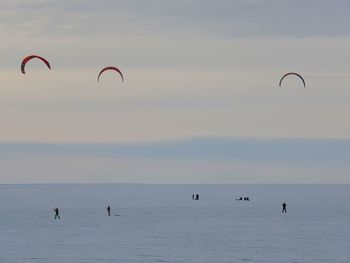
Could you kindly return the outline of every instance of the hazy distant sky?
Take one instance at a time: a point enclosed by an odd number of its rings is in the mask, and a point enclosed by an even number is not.
[[[346,174],[350,172],[343,146],[350,138],[350,89],[350,28],[350,1],[221,0],[217,1],[197,0],[141,0],[137,1],[97,0],[36,0],[1,0],[0,5],[1,58],[0,63],[0,123],[0,182],[213,182],[350,182]],[[294,138],[299,138],[310,152],[331,149],[332,160],[307,157],[307,164],[293,157],[305,148],[293,148]],[[91,145],[101,145],[99,151],[108,151],[107,143],[117,148],[124,144],[136,145],[133,155],[90,155]],[[51,72],[39,62],[32,61],[28,64],[26,76],[20,73],[20,60],[28,54],[38,54],[47,58],[52,66]],[[117,75],[106,73],[98,84],[97,79],[98,70],[107,65],[119,66],[126,76],[123,85]],[[277,81],[287,71],[297,71],[305,77],[307,88],[303,88],[298,78],[289,78],[280,89]],[[159,145],[180,144],[188,159],[172,154],[174,148],[167,145],[161,154],[151,154]],[[208,152],[215,146],[220,158],[206,158],[191,150],[193,140],[197,142],[196,147]],[[284,141],[283,151],[287,156],[281,164],[275,146],[280,140]],[[243,151],[250,146],[248,154],[234,155],[226,152],[231,147]],[[266,164],[256,156],[263,156],[272,149],[273,154]],[[85,146],[71,156],[71,147],[77,143]],[[46,151],[36,150],[37,143],[48,143]],[[4,148],[10,142],[12,155],[6,156]],[[62,146],[59,157],[53,144]],[[255,140],[269,142],[261,145]],[[222,140],[230,142],[222,145]]]

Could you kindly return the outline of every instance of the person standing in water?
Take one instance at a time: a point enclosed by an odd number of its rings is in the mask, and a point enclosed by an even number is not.
[[[285,202],[282,204],[282,213],[287,213],[286,206],[287,206]]]
[[[55,215],[54,219],[56,220],[57,218],[60,219],[59,210],[60,209],[56,208],[54,209]]]
[[[111,212],[110,214],[111,210],[111,209],[109,205],[108,206],[107,208],[108,216],[112,215],[111,214]]]

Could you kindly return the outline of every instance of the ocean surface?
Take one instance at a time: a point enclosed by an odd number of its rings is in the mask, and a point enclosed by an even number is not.
[[[350,185],[164,185],[96,184],[78,185],[0,185],[0,263],[47,262],[53,263],[132,262],[152,263],[161,262],[222,263],[234,262],[299,263],[306,262],[350,262]],[[60,209],[61,220],[55,220],[53,210],[56,206]],[[282,202],[287,203],[287,214],[281,214]],[[192,193],[200,194],[200,200],[192,201]],[[112,216],[108,217],[106,208],[109,204],[112,209]],[[235,201],[241,197],[250,197],[250,201]]]

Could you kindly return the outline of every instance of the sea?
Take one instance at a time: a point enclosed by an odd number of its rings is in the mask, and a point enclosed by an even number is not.
[[[195,185],[117,184],[45,184],[11,185],[0,185],[0,263],[99,263],[122,262],[133,263],[181,262],[196,263],[218,263],[241,262],[291,263],[350,262],[350,185]],[[61,219],[54,219],[54,208],[58,208]],[[285,201],[288,213],[282,213],[282,205]],[[199,200],[192,200],[192,194],[199,194]],[[238,201],[240,197],[249,197],[249,201]],[[107,206],[111,206],[111,217],[107,213]]]

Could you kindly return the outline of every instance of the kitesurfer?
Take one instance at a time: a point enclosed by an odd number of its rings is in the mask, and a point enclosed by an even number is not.
[[[59,210],[58,208],[54,208],[55,215],[54,219],[56,220],[57,218],[60,219]]]
[[[285,202],[282,204],[282,213],[287,213],[286,206],[287,206]]]

